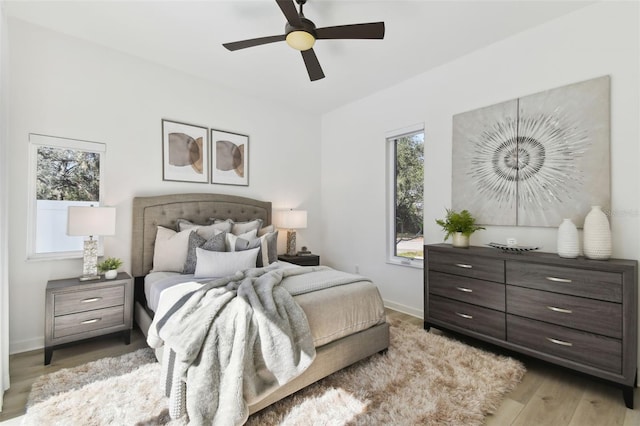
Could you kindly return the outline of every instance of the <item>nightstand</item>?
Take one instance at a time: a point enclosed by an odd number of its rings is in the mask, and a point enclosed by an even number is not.
[[[50,364],[53,352],[56,346],[110,333],[123,332],[125,344],[129,344],[133,320],[133,282],[130,275],[121,271],[115,279],[108,280],[103,277],[99,280],[82,282],[77,278],[54,280],[48,281],[46,288],[45,311],[45,350],[44,365]]]
[[[278,260],[283,261],[302,266],[318,266],[320,263],[320,257],[317,255],[294,255],[292,256],[284,254],[278,256]]]

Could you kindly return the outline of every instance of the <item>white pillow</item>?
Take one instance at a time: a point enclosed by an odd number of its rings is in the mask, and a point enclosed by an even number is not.
[[[257,230],[252,230],[250,231],[239,235],[235,235],[231,233],[226,233],[226,250],[231,252],[235,251],[236,240],[239,238],[247,240],[251,240],[256,239],[257,235]]]
[[[196,248],[196,254],[197,260],[194,277],[195,278],[223,277],[232,275],[239,271],[255,267],[259,248],[237,252],[222,252],[208,251],[200,248]]]
[[[190,231],[189,229],[179,232],[158,225],[154,248],[153,267],[153,272],[167,271],[170,272],[182,272],[187,256]]]

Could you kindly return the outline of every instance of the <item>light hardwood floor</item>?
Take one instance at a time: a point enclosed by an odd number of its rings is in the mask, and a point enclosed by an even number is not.
[[[518,425],[549,425],[588,426],[621,425],[625,426],[640,425],[640,390],[635,390],[635,410],[628,410],[624,404],[621,391],[614,386],[538,361],[524,357],[520,360],[527,366],[527,373],[518,387],[507,395],[498,411],[487,418],[487,426]],[[105,336],[56,350],[49,366],[43,366],[43,349],[10,356],[11,388],[4,394],[4,410],[0,415],[0,423],[14,423],[23,414],[31,384],[40,375],[75,366],[105,357],[120,355],[146,346],[143,334],[135,328],[129,345],[124,345],[119,335]],[[422,328],[422,320],[396,311],[387,310],[388,317],[398,319]],[[466,343],[494,350],[500,350],[478,342],[465,340]],[[431,330],[435,333],[445,334],[438,330]]]

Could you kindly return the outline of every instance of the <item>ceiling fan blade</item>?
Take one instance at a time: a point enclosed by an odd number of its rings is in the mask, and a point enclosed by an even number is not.
[[[384,22],[376,22],[374,23],[369,23],[346,25],[318,28],[315,30],[317,35],[316,39],[384,39],[385,27]]]
[[[277,3],[287,20],[289,24],[294,27],[301,27],[302,25],[298,12],[296,8],[293,0],[276,0]]]
[[[311,81],[315,81],[324,78],[325,76],[315,53],[312,48],[305,51],[301,51],[301,53]]]
[[[226,48],[231,51],[252,47],[275,42],[282,41],[286,39],[286,35],[278,35],[274,36],[269,36],[240,41],[225,43],[222,45]]]

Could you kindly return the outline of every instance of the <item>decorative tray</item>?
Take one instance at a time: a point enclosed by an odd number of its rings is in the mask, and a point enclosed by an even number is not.
[[[490,247],[500,249],[504,251],[520,252],[524,252],[537,250],[541,248],[540,247],[528,246],[510,246],[505,244],[495,243],[491,242],[493,243],[486,244]]]

